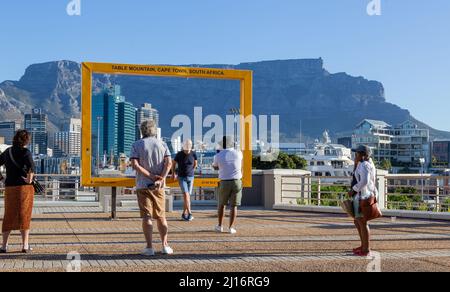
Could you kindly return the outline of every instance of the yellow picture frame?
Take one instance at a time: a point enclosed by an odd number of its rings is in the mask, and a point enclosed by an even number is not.
[[[93,74],[112,74],[167,77],[194,78],[234,80],[240,80],[240,101],[241,115],[244,122],[241,123],[241,147],[243,154],[243,187],[252,187],[252,110],[253,72],[248,70],[237,70],[213,68],[202,68],[171,66],[149,65],[140,65],[105,63],[98,63],[84,62],[81,65],[82,81],[82,111],[81,115],[82,119],[82,137],[81,166],[82,170],[81,181],[82,186],[95,187],[135,187],[135,178],[113,178],[93,177],[92,174],[92,101],[92,82]],[[204,178],[199,178],[195,180],[195,187],[217,187],[219,179]],[[177,182],[171,179],[167,179],[167,186],[178,186]]]

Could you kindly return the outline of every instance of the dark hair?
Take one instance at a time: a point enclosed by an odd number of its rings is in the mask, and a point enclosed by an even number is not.
[[[230,136],[224,136],[221,142],[222,149],[228,149],[233,148],[235,147],[234,142],[234,137]]]
[[[370,161],[371,156],[367,153],[363,152],[361,152],[362,157],[362,161]]]
[[[18,130],[15,135],[13,139],[13,146],[21,147],[22,148],[29,144],[31,139],[31,134],[26,130]]]

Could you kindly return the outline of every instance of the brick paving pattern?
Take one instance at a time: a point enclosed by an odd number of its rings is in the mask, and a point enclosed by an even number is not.
[[[31,239],[34,250],[33,254],[20,254],[20,237],[17,232],[12,235],[9,254],[0,255],[0,272],[15,271],[65,271],[72,259],[67,257],[68,252],[77,252],[81,258],[81,271],[101,271],[253,271],[257,272],[282,271],[366,271],[369,263],[373,262],[374,257],[365,258],[355,257],[349,251],[359,243],[356,232],[350,220],[340,215],[247,209],[241,211],[237,235],[213,233],[216,222],[215,211],[205,209],[195,212],[195,220],[190,223],[181,221],[179,212],[169,213],[170,242],[175,251],[173,256],[164,256],[159,253],[154,257],[146,257],[139,255],[141,249],[145,246],[137,211],[131,208],[121,208],[120,220],[112,220],[97,207],[83,208],[57,207],[51,208],[35,208]],[[388,217],[374,222],[371,226],[373,233],[373,250],[380,254],[381,271],[450,271],[450,222],[398,219],[393,223]],[[155,248],[160,251],[160,241],[155,229]]]

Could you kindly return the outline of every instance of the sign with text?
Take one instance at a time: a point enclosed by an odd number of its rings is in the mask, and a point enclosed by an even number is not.
[[[173,156],[182,149],[183,140],[192,140],[199,160],[200,170],[195,172],[195,187],[216,187],[218,183],[217,172],[209,168],[216,150],[214,147],[224,134],[229,136],[231,127],[237,148],[243,152],[243,187],[252,187],[252,71],[215,68],[202,68],[150,65],[111,64],[107,63],[82,63],[82,185],[89,186],[135,187],[135,173],[131,166],[130,157],[132,145],[141,138],[139,126],[143,119],[152,119],[165,126],[158,129],[158,138],[164,141]],[[127,94],[133,95],[134,99],[138,99],[140,104],[132,104],[128,99]],[[178,186],[175,178],[167,179],[168,186]],[[222,87],[211,82],[225,82],[219,80],[228,80]],[[155,98],[148,101],[141,95],[148,95]],[[169,126],[177,128],[173,133],[169,133]],[[175,87],[187,88],[176,92]],[[209,129],[206,134],[202,133],[205,127]],[[208,104],[203,110],[202,103]],[[144,81],[146,75],[150,81]]]

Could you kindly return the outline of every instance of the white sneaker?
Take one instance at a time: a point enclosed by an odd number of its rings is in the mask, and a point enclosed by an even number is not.
[[[162,254],[166,255],[170,255],[174,253],[173,249],[171,247],[167,246],[165,246],[164,248],[163,246],[162,253]]]
[[[236,234],[237,232],[238,231],[234,228],[230,228],[229,231],[230,234]]]
[[[215,227],[215,231],[219,233],[222,233],[223,231],[223,227],[218,225]]]
[[[150,248],[146,248],[142,251],[141,255],[146,256],[154,256],[155,254],[155,253],[154,249]]]

